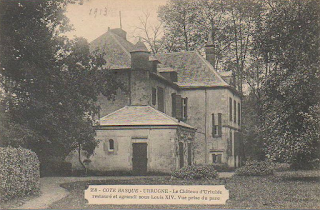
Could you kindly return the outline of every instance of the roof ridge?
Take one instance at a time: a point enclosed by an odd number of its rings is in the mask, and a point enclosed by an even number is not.
[[[88,44],[90,44],[94,42],[100,38],[101,37],[108,34],[109,31],[108,31],[104,33],[99,36],[93,40]]]
[[[193,50],[191,51],[186,51],[174,52],[162,53],[158,53],[155,55],[159,55],[172,54],[186,53],[196,53],[198,52]]]
[[[121,111],[127,107],[129,107],[127,105],[119,109],[104,116],[100,118],[100,120],[104,120],[103,119],[113,115],[116,114],[116,113]]]
[[[196,53],[205,64],[217,77],[218,78],[223,82],[221,83],[223,83],[228,86],[230,86],[227,82],[223,80],[221,76],[219,74],[207,60],[197,52]]]

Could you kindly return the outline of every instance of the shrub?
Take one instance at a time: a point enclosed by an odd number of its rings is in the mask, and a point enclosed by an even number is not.
[[[22,197],[28,195],[36,194],[40,192],[40,180],[39,161],[37,155],[33,152],[27,149],[20,148],[4,147],[0,147],[0,202],[6,201],[18,197]]]
[[[213,179],[217,177],[218,175],[217,171],[216,171],[212,165],[203,166],[201,165],[194,165],[190,166],[187,166],[175,171],[172,173],[172,177],[180,179]]]
[[[41,173],[41,177],[48,176],[70,176],[72,173],[72,164],[68,162],[60,160],[48,160],[46,161],[41,163],[40,168]]]
[[[247,161],[245,165],[244,166],[239,168],[235,171],[235,175],[242,176],[257,176],[272,175],[273,173],[273,163],[269,161]]]
[[[234,171],[234,168],[227,165],[228,164],[224,164],[220,163],[222,164],[212,164],[212,166],[216,171],[221,172],[229,172]]]

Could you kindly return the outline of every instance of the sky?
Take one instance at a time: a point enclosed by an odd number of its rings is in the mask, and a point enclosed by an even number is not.
[[[157,13],[158,7],[161,5],[165,5],[167,0],[83,0],[83,5],[73,4],[68,5],[66,15],[69,19],[75,30],[67,34],[71,39],[75,36],[87,38],[86,39],[90,42],[104,33],[108,30],[108,27],[113,28],[120,28],[120,18],[119,11],[121,11],[121,19],[122,27],[127,33],[128,40],[134,42],[138,40],[134,36],[138,36],[139,32],[135,30],[136,26],[139,26],[139,17],[144,17],[144,13],[150,13],[149,22],[151,24],[158,24]]]

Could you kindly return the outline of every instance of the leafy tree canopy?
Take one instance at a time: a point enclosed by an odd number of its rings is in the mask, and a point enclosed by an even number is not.
[[[96,112],[98,108],[95,103],[100,90],[100,82],[112,82],[104,73],[99,71],[99,67],[103,64],[102,60],[90,54],[87,41],[81,37],[71,40],[61,34],[71,29],[68,20],[64,14],[66,5],[73,2],[65,0],[44,1],[34,0],[19,0],[15,1],[9,0],[3,0],[0,4],[0,27],[6,30],[0,30],[1,81],[4,90],[1,113],[4,117],[0,127],[1,128],[1,145],[23,146],[31,149],[36,152],[41,160],[53,156],[63,158],[72,150],[80,144],[86,145],[85,149],[91,154],[96,144],[94,137],[95,133],[92,127],[91,115]],[[112,94],[112,90],[104,92]]]

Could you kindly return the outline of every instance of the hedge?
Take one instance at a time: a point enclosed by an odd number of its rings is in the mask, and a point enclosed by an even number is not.
[[[27,149],[20,148],[4,147],[0,147],[0,202],[6,201],[15,198],[23,197],[29,195],[38,194],[40,191],[40,176],[39,161],[37,155],[33,152]]]
[[[272,162],[268,161],[247,161],[244,166],[241,167],[237,169],[236,168],[235,175],[240,176],[259,176],[272,175],[274,171],[274,167]]]
[[[187,166],[182,168],[175,171],[171,173],[172,178],[185,179],[189,180],[192,179],[213,179],[217,177],[218,175],[217,171],[216,171],[212,165],[204,165],[206,166],[200,165],[194,165],[190,166]]]

